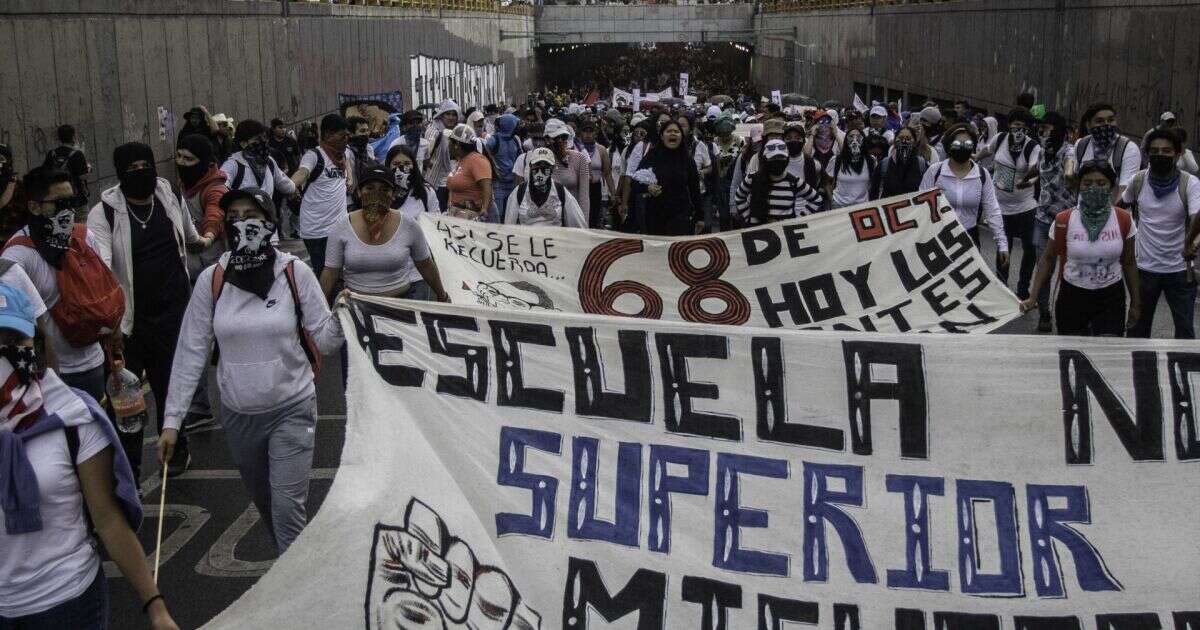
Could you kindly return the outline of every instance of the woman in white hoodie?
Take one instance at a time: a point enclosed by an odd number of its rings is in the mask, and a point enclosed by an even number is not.
[[[215,340],[219,358],[217,368],[221,408],[220,417],[234,461],[280,553],[284,552],[306,524],[306,501],[311,468],[317,410],[314,380],[322,355],[338,348],[343,342],[340,326],[332,316],[313,272],[293,256],[275,249],[269,242],[277,217],[270,195],[258,188],[229,191],[220,202],[227,215],[225,230],[230,252],[200,274],[188,305],[175,354],[162,434],[157,445],[160,461],[170,458],[195,387],[205,372],[211,343]]]

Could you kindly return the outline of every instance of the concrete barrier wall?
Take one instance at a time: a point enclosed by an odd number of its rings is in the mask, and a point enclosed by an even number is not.
[[[759,17],[754,76],[761,90],[781,89],[850,102],[855,83],[945,99],[964,97],[985,107],[1006,112],[1020,91],[1032,91],[1050,108],[1077,118],[1091,101],[1106,100],[1115,103],[1124,131],[1137,133],[1151,126],[1165,108],[1174,111],[1194,138],[1200,131],[1198,104],[1200,71],[1200,2],[1189,0],[964,0],[956,2],[797,13],[769,13]]]
[[[618,4],[576,6],[551,4],[540,7],[536,26],[540,44],[683,42],[702,42],[749,41],[752,36],[754,7],[751,3],[694,5],[647,4]]]
[[[500,33],[533,33],[531,17],[477,13],[445,13],[337,5],[289,3],[287,18],[280,2],[245,0],[11,0],[0,5],[0,141],[12,147],[18,172],[40,163],[46,151],[58,144],[53,131],[63,122],[76,126],[94,167],[92,192],[112,184],[112,147],[132,139],[150,143],[162,164],[173,156],[175,134],[160,139],[158,107],[172,111],[181,127],[184,111],[197,105],[241,119],[301,121],[336,109],[337,92],[364,93],[401,89],[410,100],[410,54],[462,59],[474,63],[506,63],[508,98],[522,98],[534,81],[532,38],[500,39]]]

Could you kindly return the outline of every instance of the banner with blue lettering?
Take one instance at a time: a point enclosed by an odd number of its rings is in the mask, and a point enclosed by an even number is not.
[[[250,592],[210,624],[211,628],[665,629],[992,630],[1195,630],[1200,627],[1199,444],[1195,414],[1200,355],[1194,342],[1010,336],[906,335],[787,331],[555,313],[531,313],[420,302],[353,298],[341,315],[351,353],[346,443],[337,477],[320,511],[298,540]]]
[[[1018,300],[993,273],[940,190],[935,189],[756,227],[695,237],[659,237],[556,227],[483,224],[441,215],[422,214],[419,220],[451,301],[538,312],[562,311],[759,327],[894,332],[988,332],[1019,316]]]

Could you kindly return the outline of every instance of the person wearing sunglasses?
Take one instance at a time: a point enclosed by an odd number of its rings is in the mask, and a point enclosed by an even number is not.
[[[992,231],[997,251],[997,264],[1002,267],[1008,263],[1008,243],[1005,232],[1000,208],[990,174],[971,158],[976,151],[977,137],[969,125],[960,123],[951,127],[942,137],[942,146],[948,157],[929,166],[925,173],[920,188],[925,189],[940,187],[956,214],[960,222],[978,247],[979,241],[978,222],[981,216]]]

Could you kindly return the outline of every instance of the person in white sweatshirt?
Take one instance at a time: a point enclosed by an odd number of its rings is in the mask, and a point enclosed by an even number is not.
[[[157,445],[160,461],[170,458],[194,391],[205,372],[210,346],[215,340],[221,412],[220,417],[233,460],[281,555],[304,527],[317,412],[314,380],[320,356],[337,349],[344,341],[340,326],[329,310],[317,280],[310,268],[288,253],[278,251],[268,243],[277,217],[270,195],[258,188],[229,191],[222,199],[230,251],[199,275],[186,311],[175,354],[162,434]]]

